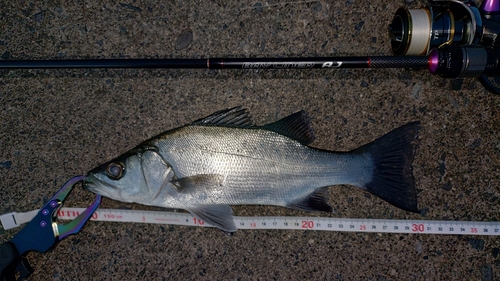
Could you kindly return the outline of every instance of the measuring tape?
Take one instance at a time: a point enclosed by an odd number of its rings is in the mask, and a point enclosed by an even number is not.
[[[356,232],[395,233],[447,234],[464,235],[489,235],[496,236],[500,235],[500,222],[451,221],[421,220],[364,219],[313,217],[233,217],[238,229],[275,229],[298,230],[312,230]],[[97,209],[90,220],[97,221],[146,223],[211,227],[203,221],[188,213],[111,209]],[[5,230],[17,227],[24,223],[28,222],[37,214],[38,210],[24,213],[9,213],[0,216],[0,220]],[[58,212],[58,218],[62,220],[72,220],[85,210],[84,208],[61,208]]]

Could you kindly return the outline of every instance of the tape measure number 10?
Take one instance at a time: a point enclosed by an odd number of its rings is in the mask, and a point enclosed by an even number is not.
[[[313,217],[234,217],[235,223],[238,229],[273,229],[296,230],[311,230],[355,232],[394,233],[448,234],[461,235],[489,235],[496,236],[500,235],[500,222],[453,221],[419,220],[364,219]],[[97,221],[120,222],[149,223],[177,225],[210,227],[210,225],[188,213],[166,212],[117,209],[97,209],[91,219]],[[0,216],[0,220],[4,229],[11,229],[29,221],[35,216],[38,210],[24,213],[9,213]],[[58,213],[58,218],[62,220],[72,220],[85,210],[84,208],[61,208]]]

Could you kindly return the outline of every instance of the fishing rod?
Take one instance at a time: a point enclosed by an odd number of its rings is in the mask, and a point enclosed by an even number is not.
[[[186,69],[299,69],[322,68],[402,68],[406,67],[417,68],[425,68],[428,64],[428,58],[423,56],[409,56],[403,57],[385,56],[366,56],[364,57],[322,57],[300,58],[219,58],[197,59],[97,59],[75,60],[12,60],[0,61],[0,68],[7,69],[42,69],[65,68],[153,68]]]
[[[308,69],[319,68],[323,69],[350,68],[397,68],[428,69],[430,73],[446,78],[477,77],[486,88],[495,93],[500,93],[500,90],[490,83],[487,77],[500,77],[500,48],[488,49],[482,46],[465,46],[451,45],[437,49],[433,49],[428,56],[370,56],[348,57],[322,57],[300,58],[219,58],[197,59],[96,59],[74,60],[0,60],[0,69],[26,69],[91,68],[149,68],[188,69]]]
[[[112,68],[222,69],[310,69],[317,68],[326,69],[349,68],[398,68],[427,69],[430,73],[446,78],[476,77],[486,89],[493,93],[500,94],[500,89],[488,78],[500,76],[500,42],[497,38],[500,33],[500,0],[485,0],[479,8],[471,1],[431,1],[431,6],[419,9],[399,8],[389,28],[391,36],[391,46],[396,56],[319,57],[303,58],[218,58],[196,59],[92,59],[70,60],[0,60],[0,69]]]

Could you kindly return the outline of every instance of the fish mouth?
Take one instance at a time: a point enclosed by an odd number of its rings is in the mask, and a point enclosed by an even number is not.
[[[82,182],[83,186],[84,191],[88,191],[98,194],[101,192],[97,192],[97,188],[99,184],[99,180],[95,178],[90,174],[86,176]]]
[[[85,190],[90,191],[88,187],[89,184],[92,183],[93,183],[93,181],[91,177],[87,175],[82,181],[84,191]]]
[[[116,200],[123,200],[115,191],[113,187],[104,181],[102,181],[91,173],[89,173],[83,182],[83,189],[90,192],[109,198]]]

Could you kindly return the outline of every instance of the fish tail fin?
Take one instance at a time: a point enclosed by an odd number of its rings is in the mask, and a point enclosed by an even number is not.
[[[362,153],[370,153],[373,160],[374,167],[372,180],[365,184],[364,188],[375,195],[395,206],[402,209],[413,212],[419,212],[417,205],[417,194],[415,186],[415,181],[412,170],[412,163],[414,158],[416,147],[414,143],[417,137],[420,126],[420,122],[412,122],[396,129],[379,138],[372,142],[357,149]]]

